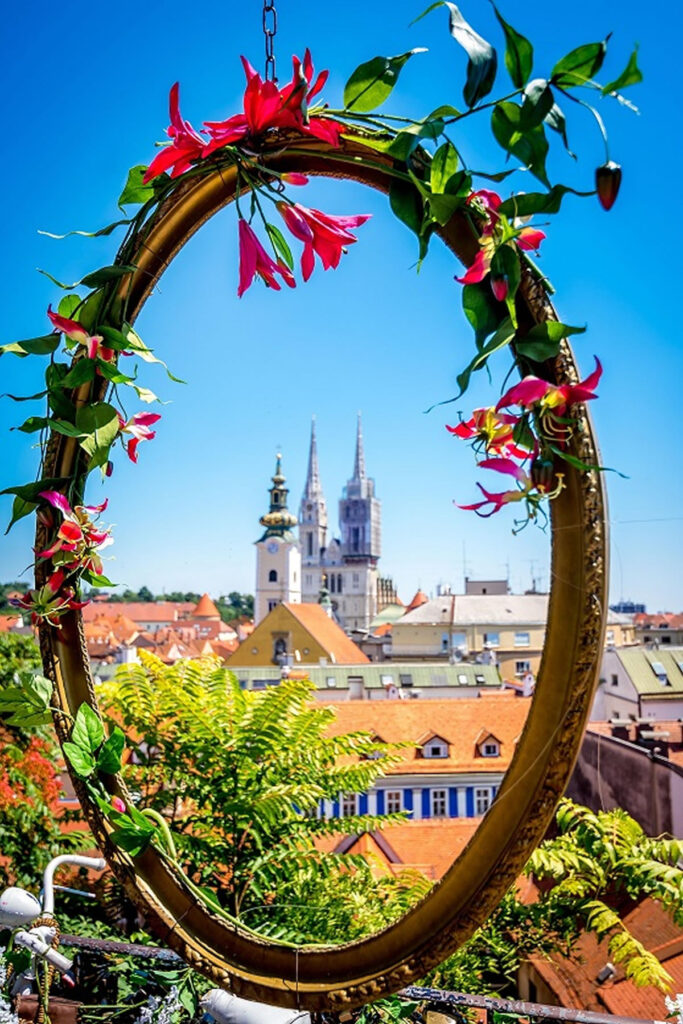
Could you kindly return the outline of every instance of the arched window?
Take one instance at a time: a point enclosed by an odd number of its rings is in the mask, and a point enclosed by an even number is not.
[[[337,591],[338,593],[342,593],[342,575],[338,573],[337,580]]]
[[[272,568],[269,572],[268,579],[269,582],[277,582],[278,578],[277,570],[273,569]]]

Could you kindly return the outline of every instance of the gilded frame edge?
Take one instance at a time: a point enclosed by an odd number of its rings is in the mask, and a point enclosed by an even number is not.
[[[428,897],[399,921],[366,940],[340,946],[295,951],[225,923],[195,901],[181,879],[153,849],[132,860],[109,840],[110,825],[88,798],[78,778],[73,780],[90,825],[113,871],[158,936],[196,968],[239,995],[280,1005],[313,1009],[345,1009],[380,997],[416,980],[464,942],[494,908],[546,830],[578,754],[596,680],[606,624],[607,552],[606,501],[601,473],[594,469],[581,473],[567,465],[567,488],[552,504],[552,585],[545,647],[536,692],[525,730],[498,796],[467,848]],[[188,240],[211,217],[235,198],[235,172],[218,171],[191,181],[161,208],[140,252],[137,271],[122,282],[130,298],[134,320],[162,273]],[[272,168],[353,180],[387,193],[390,182],[387,159],[373,153],[376,168],[368,169],[357,161],[368,152],[349,138],[338,152],[315,140],[283,142],[259,158]],[[55,684],[55,706],[73,712],[83,700],[97,707],[80,612],[67,615],[61,635],[43,626],[40,636],[45,671]],[[471,262],[477,243],[465,219],[456,215],[438,235],[465,264]],[[541,284],[525,272],[520,290],[522,303],[534,323],[557,318]],[[47,452],[48,475],[63,476],[72,473],[78,451],[74,440],[53,435]],[[581,405],[573,451],[590,467],[600,462],[588,411]],[[579,376],[570,346],[563,341],[559,357],[547,367],[556,383],[576,382]],[[60,715],[54,716],[61,742],[67,739]],[[124,792],[124,782],[118,777],[114,788]]]

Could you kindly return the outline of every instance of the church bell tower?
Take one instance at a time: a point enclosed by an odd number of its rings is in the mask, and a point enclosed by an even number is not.
[[[257,561],[255,607],[255,623],[259,622],[278,604],[284,602],[301,603],[301,553],[293,531],[298,519],[287,509],[288,490],[285,486],[286,480],[282,472],[282,458],[278,453],[275,471],[269,491],[270,497],[269,511],[258,520],[264,528],[264,532],[256,543],[257,551]]]

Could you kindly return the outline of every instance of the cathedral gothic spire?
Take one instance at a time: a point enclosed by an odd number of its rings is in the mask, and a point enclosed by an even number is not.
[[[304,496],[304,500],[313,501],[319,500],[322,496],[322,491],[319,473],[315,416],[312,421],[307,475]]]
[[[359,483],[365,480],[366,475],[364,449],[361,413],[357,413],[357,425],[356,448],[355,454],[353,479]]]

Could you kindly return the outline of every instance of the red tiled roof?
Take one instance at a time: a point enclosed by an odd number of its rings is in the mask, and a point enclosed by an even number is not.
[[[220,619],[220,614],[218,609],[207,593],[204,593],[195,607],[192,612],[191,618],[199,618]]]
[[[385,636],[391,633],[393,624],[390,622],[386,622],[373,629],[373,635],[377,637]]]
[[[369,659],[352,640],[348,637],[337,623],[327,615],[326,611],[321,605],[312,603],[289,603],[283,602],[283,606],[299,621],[315,640],[321,646],[334,658],[336,665],[369,663]]]
[[[636,627],[643,628],[658,628],[683,629],[683,613],[676,613],[666,612],[653,614],[643,613],[636,613],[634,617],[634,623]]]
[[[429,598],[425,593],[418,589],[406,609],[406,614],[418,607],[428,602]]]
[[[91,621],[102,614],[113,615],[122,614],[136,622],[175,622],[182,614],[194,611],[195,605],[191,602],[98,602],[86,606],[83,610],[84,621]]]
[[[346,700],[334,705],[336,719],[330,726],[331,735],[336,735],[361,730],[375,733],[387,742],[411,742],[417,744],[427,736],[438,735],[449,744],[449,756],[445,758],[426,758],[421,756],[421,750],[407,748],[399,764],[388,769],[388,774],[422,773],[432,774],[471,771],[500,773],[506,770],[514,753],[517,740],[522,732],[532,699],[501,693],[474,698],[382,701]],[[495,733],[500,743],[500,757],[480,757],[477,748],[477,738],[483,733]]]

